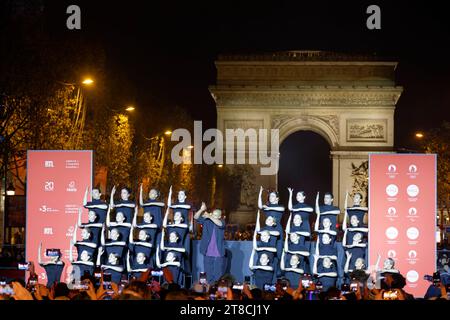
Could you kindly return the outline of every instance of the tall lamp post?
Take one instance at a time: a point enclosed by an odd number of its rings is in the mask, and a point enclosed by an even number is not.
[[[72,129],[69,140],[73,145],[75,149],[77,148],[83,133],[86,114],[86,107],[85,100],[83,92],[82,87],[88,87],[94,85],[94,80],[89,77],[85,77],[83,80],[77,83],[69,83],[58,81],[63,85],[77,88],[77,93],[75,110]]]

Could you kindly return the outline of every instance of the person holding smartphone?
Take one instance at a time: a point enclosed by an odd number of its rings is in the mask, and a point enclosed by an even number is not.
[[[60,282],[61,277],[65,264],[61,259],[61,253],[60,249],[47,249],[45,255],[50,259],[47,261],[42,261],[42,254],[41,256],[42,248],[42,241],[38,248],[38,262],[40,266],[44,268],[47,278],[47,287],[52,287],[56,283]]]
[[[225,240],[224,238],[225,222],[222,216],[222,211],[218,209],[213,210],[212,213],[208,213],[205,203],[203,202],[200,209],[195,213],[194,218],[197,222],[203,226],[202,237],[200,241],[200,251],[204,257],[204,270],[207,276],[207,281],[210,283],[216,282],[223,275],[225,268]]]

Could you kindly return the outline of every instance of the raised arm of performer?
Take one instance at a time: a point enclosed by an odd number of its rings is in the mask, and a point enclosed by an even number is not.
[[[38,264],[41,265],[42,263],[42,258],[41,254],[42,250],[42,242],[40,242],[38,249]]]
[[[110,201],[110,207],[114,208],[114,195],[116,190],[116,186],[114,185],[111,192]]]
[[[73,232],[72,240],[74,244],[76,243],[77,239],[77,231],[78,227],[76,224]]]
[[[314,231],[317,232],[319,231],[320,223],[320,212],[316,214],[317,216],[316,215],[316,220],[314,226]]]
[[[313,272],[313,274],[316,274],[314,275],[318,274],[317,269],[318,269],[317,266],[319,258],[319,256],[320,255],[316,254],[314,256]]]
[[[87,202],[88,198],[89,186],[87,186],[84,196],[83,201],[83,206],[86,206],[88,201]]]
[[[352,253],[348,251],[346,251],[346,260],[344,268],[344,272],[347,273],[349,272],[349,266],[352,255]]]
[[[136,207],[135,206],[135,210],[132,223],[131,225],[132,227],[136,227],[137,226],[137,222],[138,208]]]
[[[134,228],[133,224],[130,228],[129,237],[129,244],[133,244],[134,243],[134,239],[132,238],[134,238],[133,234]]]
[[[289,211],[292,211],[293,209],[292,198],[293,192],[293,188],[288,188],[289,194],[288,207]]]
[[[315,206],[316,214],[320,214],[319,198],[319,193],[318,191],[316,197]]]
[[[259,210],[258,210],[254,233],[253,236],[253,250],[256,250],[257,248],[257,234],[259,230],[259,218],[260,214]]]
[[[110,218],[111,206],[109,206],[107,211],[106,220],[105,222],[107,227],[109,228],[110,226]]]
[[[252,250],[252,251],[249,261],[249,269],[252,270],[253,270],[254,264],[254,258],[255,250]]]
[[[162,227],[161,236],[160,247],[163,252],[165,249],[164,240],[165,242],[164,238],[165,240],[165,230],[167,229],[163,228]]]
[[[202,204],[199,210],[195,213],[194,218],[196,220],[198,220],[201,216],[207,209],[206,205],[203,201]]]
[[[284,248],[283,252],[285,251],[289,251],[288,238],[289,238],[288,233],[287,231],[286,234],[284,242]]]
[[[163,227],[166,228],[167,226],[169,211],[170,210],[169,207],[169,205],[166,210],[166,211],[163,221]]]
[[[100,242],[102,246],[105,246],[105,226],[103,225],[102,227],[100,239]]]
[[[285,250],[283,250],[282,253],[280,263],[280,269],[284,271],[285,269]]]
[[[131,272],[132,268],[131,270],[130,255],[130,250],[127,250],[127,256],[126,261],[127,271],[130,272]]]
[[[160,258],[160,254],[159,247],[157,247],[156,252],[156,262],[157,268],[161,268]]]
[[[315,255],[319,255],[320,252],[319,251],[320,235],[320,233],[317,237],[315,252]]]
[[[345,230],[344,233],[342,241],[342,246],[345,247],[347,246],[347,234],[348,230]]]
[[[99,266],[101,265],[101,256],[102,256],[104,252],[104,249],[101,245],[98,249],[98,251],[96,265]]]
[[[143,185],[141,182],[140,189],[139,203],[141,207],[144,205],[143,198]]]
[[[286,226],[285,233],[286,231],[286,238],[290,232],[290,228],[292,216],[292,213],[290,213],[289,216]]]
[[[74,242],[72,238],[70,241],[69,257],[69,261],[72,263],[74,261],[73,256],[73,250]]]
[[[262,195],[263,191],[264,190],[262,186],[260,186],[260,189],[258,197],[258,207],[260,210],[263,209]]]
[[[80,228],[82,225],[82,210],[80,207],[78,210],[78,219],[77,224]]]
[[[170,186],[169,191],[167,203],[167,206],[168,208],[171,207],[172,203],[172,186]]]
[[[346,191],[345,199],[344,210],[345,210],[343,223],[342,227],[343,231],[346,231],[347,227],[347,220],[348,214],[347,210],[348,204],[348,191]]]
[[[377,257],[377,259],[375,265],[375,269],[376,271],[380,270],[379,267],[379,265],[381,260],[381,256],[378,252]]]

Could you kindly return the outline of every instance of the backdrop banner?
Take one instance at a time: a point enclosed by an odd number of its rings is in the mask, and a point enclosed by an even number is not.
[[[77,221],[79,208],[82,208],[84,193],[87,187],[92,185],[93,151],[29,150],[27,156],[27,182],[26,259],[35,263],[35,270],[39,277],[39,282],[45,285],[47,281],[44,269],[38,265],[38,246],[42,241],[42,252],[43,262],[47,259],[45,255],[46,249],[59,248],[63,256],[62,259],[65,263],[65,269],[61,277],[61,281],[65,281],[70,264],[69,259],[70,240],[73,235],[74,227]]]
[[[369,265],[375,265],[378,253],[381,257],[379,268],[383,268],[383,262],[388,258],[392,258],[395,262],[395,266],[406,278],[407,283],[405,290],[417,297],[423,297],[431,283],[423,279],[424,275],[432,275],[436,268],[436,155],[432,154],[370,154],[369,159]]]

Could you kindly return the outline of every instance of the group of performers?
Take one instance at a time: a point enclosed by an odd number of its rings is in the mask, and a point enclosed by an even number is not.
[[[353,206],[348,207],[348,192],[345,201],[345,213],[342,225],[343,235],[342,246],[345,256],[338,260],[342,253],[336,241],[338,233],[337,226],[340,209],[333,205],[333,194],[325,193],[323,199],[323,204],[319,206],[319,193],[317,193],[315,209],[305,203],[305,193],[301,191],[296,192],[296,203],[293,205],[293,189],[289,188],[289,200],[288,205],[289,217],[284,231],[281,219],[286,209],[280,204],[277,191],[269,191],[268,202],[263,205],[262,200],[263,187],[261,187],[258,199],[258,206],[265,216],[265,226],[260,226],[260,212],[258,211],[253,241],[253,248],[248,267],[254,272],[255,282],[258,287],[263,287],[264,284],[273,283],[273,279],[283,276],[290,280],[291,286],[296,286],[301,279],[310,280],[312,275],[319,279],[324,289],[338,285],[351,282],[351,273],[356,270],[368,272],[366,263],[368,230],[368,226],[364,223],[368,211],[367,207],[361,207],[362,194],[355,193],[353,199]],[[315,244],[313,243],[310,222],[310,217],[315,211],[316,219],[314,224]],[[382,272],[395,271],[392,259],[388,259]],[[339,261],[343,261],[340,266]]]
[[[98,187],[91,189],[92,200],[88,201],[88,187],[82,204],[88,211],[88,220],[83,222],[81,208],[70,244],[69,259],[73,267],[74,278],[78,279],[87,274],[91,275],[99,268],[111,275],[111,281],[119,283],[124,276],[138,278],[150,269],[169,269],[172,282],[184,286],[184,274],[190,274],[190,259],[191,243],[189,234],[193,229],[193,220],[203,225],[200,250],[204,257],[204,266],[209,282],[217,281],[224,272],[225,258],[224,235],[225,223],[220,209],[207,213],[205,204],[193,215],[191,205],[186,201],[187,195],[183,189],[178,192],[176,201],[172,203],[172,187],[170,187],[167,204],[159,200],[160,195],[157,189],[151,189],[145,202],[141,184],[138,205],[130,199],[132,191],[125,187],[120,190],[120,200],[115,199],[116,187],[112,188],[109,204],[101,199],[101,193]],[[273,283],[275,278],[283,276],[290,280],[291,286],[295,287],[301,279],[312,275],[319,279],[324,289],[344,283],[349,283],[352,272],[358,270],[368,273],[366,261],[367,249],[368,227],[364,222],[369,209],[361,206],[362,194],[354,193],[352,207],[348,206],[348,192],[345,198],[345,212],[342,224],[343,238],[341,247],[337,245],[339,208],[333,205],[333,194],[324,193],[323,204],[319,206],[319,192],[314,208],[305,203],[305,194],[302,190],[296,193],[296,203],[293,204],[293,189],[289,187],[289,217],[284,230],[282,224],[285,208],[280,203],[277,191],[270,191],[265,205],[262,200],[263,187],[261,187],[258,199],[258,210],[249,267],[254,275],[254,283],[259,287]],[[61,259],[61,252],[47,252],[48,261],[43,262],[41,257],[42,243],[39,247],[38,257],[40,265],[45,268],[49,286],[59,281],[64,265]],[[394,267],[394,261],[390,258],[385,261],[382,272],[398,272]],[[310,219],[315,211],[316,216],[312,234]],[[260,210],[264,215],[264,227],[260,222]],[[138,218],[139,206],[143,209],[142,218]],[[74,246],[77,253],[75,259]]]
[[[135,202],[130,200],[131,194],[130,189],[125,187],[120,190],[120,200],[115,199],[116,187],[112,189],[109,204],[101,199],[101,193],[99,188],[93,188],[91,194],[92,200],[88,201],[88,189],[86,189],[83,205],[88,211],[88,221],[82,222],[82,209],[79,210],[78,222],[75,227],[71,241],[69,259],[73,267],[72,276],[76,279],[88,274],[93,275],[95,270],[99,267],[106,273],[111,273],[111,281],[118,283],[125,274],[138,279],[142,273],[152,269],[160,269],[166,267],[170,272],[173,282],[183,285],[183,273],[190,272],[188,260],[190,249],[189,232],[192,228],[192,222],[191,205],[186,201],[187,195],[184,190],[179,190],[176,202],[172,202],[172,187],[170,187],[166,211],[164,212],[166,204],[159,200],[160,193],[155,189],[149,190],[148,199],[144,201],[142,184],[140,190],[139,204],[143,211],[142,219],[138,219],[138,207]],[[49,287],[60,279],[65,264],[61,261],[61,252],[53,256],[46,262],[41,261],[42,243],[39,248],[39,262],[46,270]],[[74,246],[77,253],[75,259]]]

